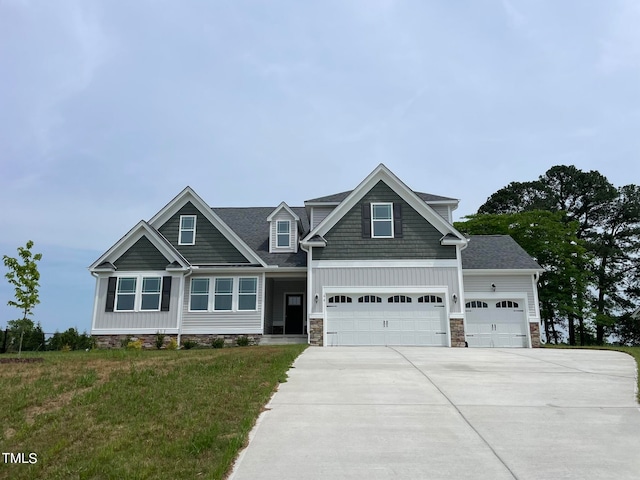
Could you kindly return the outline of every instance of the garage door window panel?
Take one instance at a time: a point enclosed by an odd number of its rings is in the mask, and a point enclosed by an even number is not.
[[[396,295],[394,296],[388,297],[387,302],[390,303],[410,303],[412,302],[412,298],[408,296],[402,295]]]

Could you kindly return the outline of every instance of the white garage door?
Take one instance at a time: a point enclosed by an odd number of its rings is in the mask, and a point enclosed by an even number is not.
[[[527,328],[527,322],[524,307],[524,302],[511,300],[497,300],[474,300],[466,303],[466,337],[469,347],[528,347]]]
[[[326,313],[327,346],[348,345],[446,346],[448,343],[446,310],[442,295],[404,295],[392,294],[384,295],[343,294],[328,296]]]

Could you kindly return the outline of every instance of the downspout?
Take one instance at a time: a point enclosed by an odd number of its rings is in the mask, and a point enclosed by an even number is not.
[[[94,295],[94,302],[92,320],[91,326],[91,330],[92,332],[95,328],[95,323],[97,315],[98,305],[98,300],[99,286],[100,276],[96,272],[90,271],[90,273],[96,280],[96,285]]]
[[[306,248],[304,244],[300,241],[300,247],[307,255],[307,296],[306,294],[307,301],[307,313],[306,317],[308,344],[312,343],[311,342],[310,335],[310,318],[313,306],[314,299],[312,297],[312,280],[311,271],[312,251],[312,247]]]
[[[183,322],[184,302],[185,289],[187,277],[189,277],[193,272],[193,268],[189,267],[187,272],[182,278],[180,296],[179,302],[178,319],[178,329],[177,340],[178,348],[180,348],[181,342],[182,326]]]

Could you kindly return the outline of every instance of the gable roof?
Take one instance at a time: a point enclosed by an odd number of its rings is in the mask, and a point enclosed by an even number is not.
[[[282,202],[281,202],[279,206],[274,209],[267,217],[267,221],[271,223],[272,220],[279,211],[284,209],[286,211],[291,215],[296,222],[300,222],[300,218],[284,201]]]
[[[299,249],[297,253],[269,253],[269,223],[267,219],[270,213],[274,211],[274,207],[214,207],[213,211],[231,228],[235,231],[242,240],[268,265],[282,267],[306,267],[307,263],[306,252]],[[309,230],[309,222],[304,207],[288,207],[299,220],[302,234]]]
[[[89,270],[93,272],[102,271],[114,271],[116,267],[112,264],[132,247],[141,237],[145,236],[153,245],[158,251],[168,259],[168,264],[174,265],[169,269],[187,269],[189,265],[188,261],[172,246],[168,240],[154,228],[146,222],[142,220],[128,232],[90,266]]]
[[[474,235],[469,238],[467,248],[462,251],[462,270],[528,270],[543,271],[542,267],[509,235]]]
[[[189,185],[162,209],[149,221],[149,224],[158,229],[188,202],[191,202],[224,237],[250,262],[264,266],[266,266],[265,262],[239,237],[237,233],[224,222],[195,192]]]
[[[336,205],[343,201],[347,196],[353,192],[352,190],[334,194],[305,201],[305,204],[332,204]],[[428,193],[418,192],[413,191],[417,196],[428,203],[458,203],[459,200],[454,198],[440,196]]]
[[[348,212],[381,180],[388,186],[423,217],[433,225],[442,235],[448,239],[448,244],[458,243],[464,246],[467,242],[466,238],[436,212],[422,199],[389,170],[384,164],[380,164],[352,191],[348,192],[346,196],[333,211],[318,224],[301,242],[306,242],[316,235],[323,236]]]

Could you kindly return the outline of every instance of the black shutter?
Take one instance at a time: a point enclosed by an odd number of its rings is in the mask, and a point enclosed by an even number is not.
[[[105,312],[114,312],[114,309],[116,293],[117,277],[108,277],[108,286],[106,300]]]
[[[370,203],[362,203],[362,238],[371,238],[371,208]]]
[[[162,286],[161,309],[161,311],[169,311],[170,301],[171,287],[172,277],[170,276],[163,277]]]
[[[398,203],[393,203],[393,210],[394,232],[394,238],[403,238],[402,223],[402,204]]]

